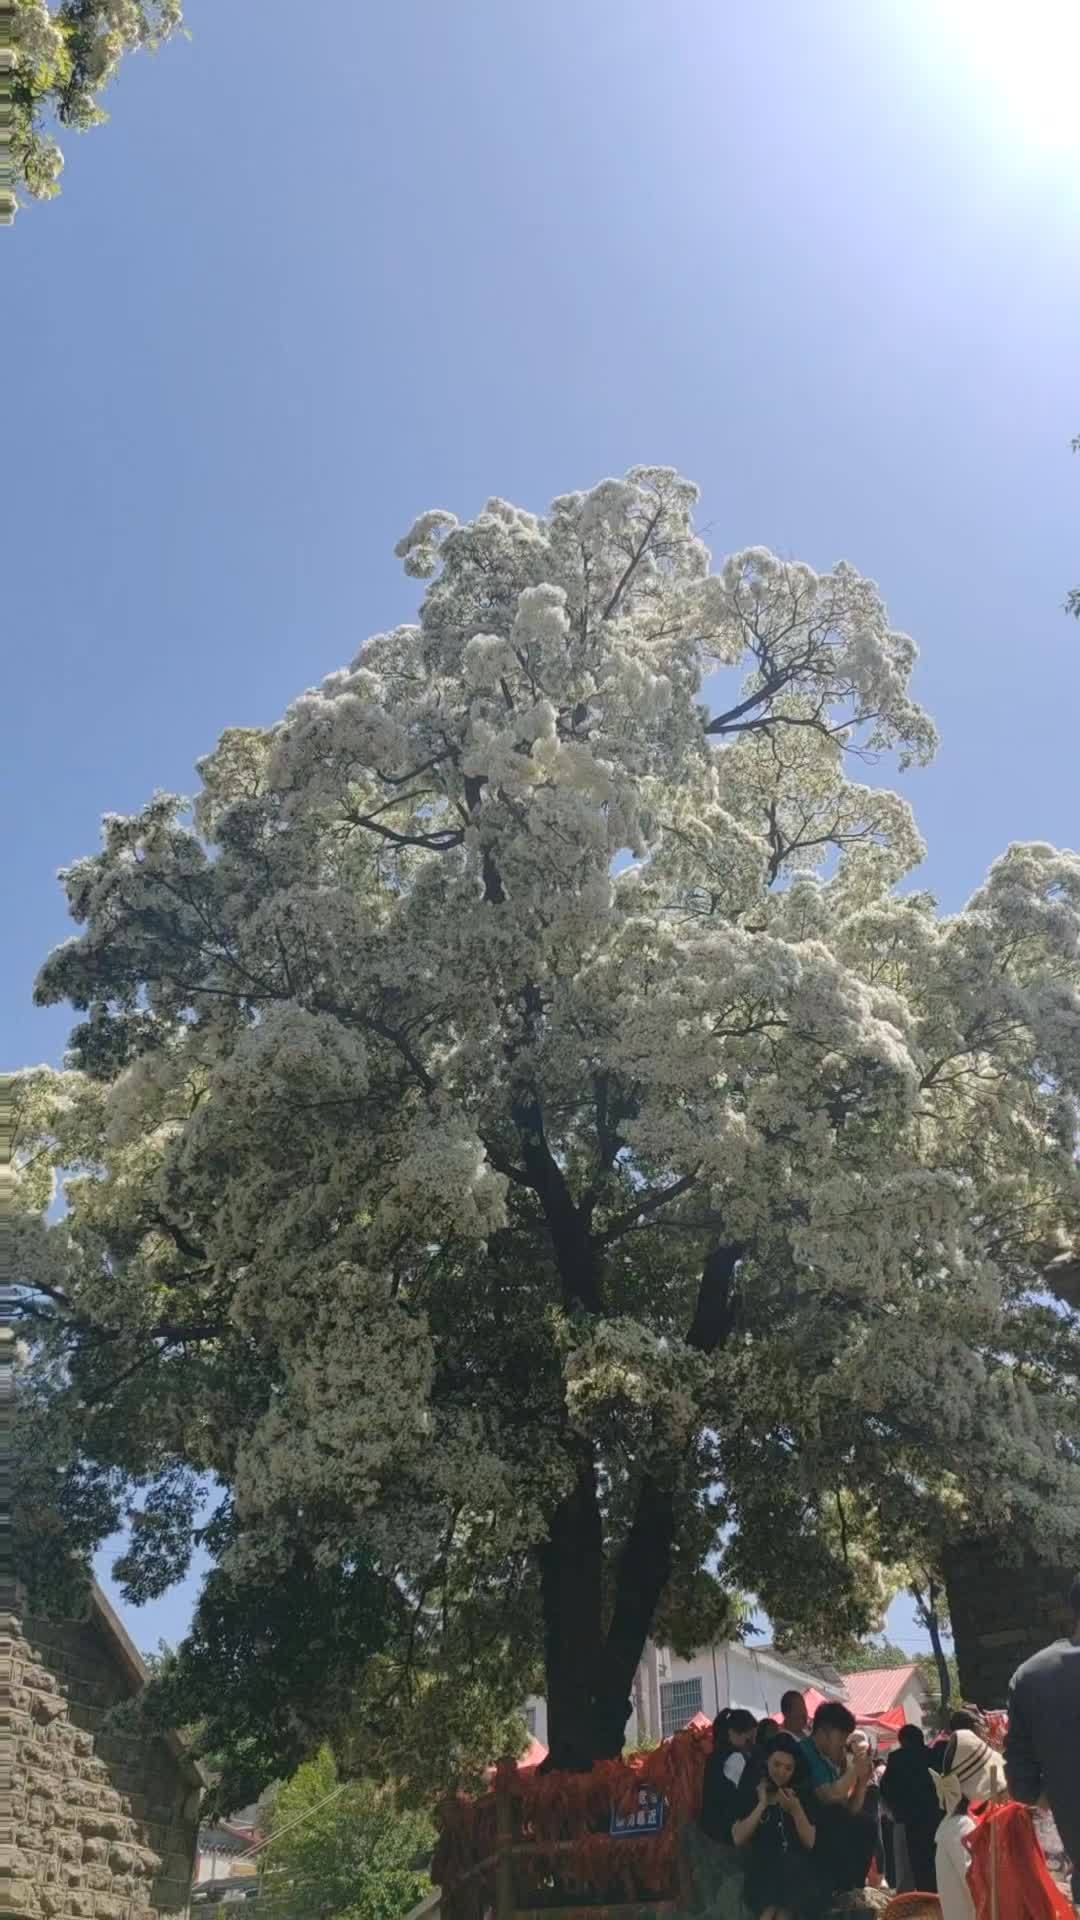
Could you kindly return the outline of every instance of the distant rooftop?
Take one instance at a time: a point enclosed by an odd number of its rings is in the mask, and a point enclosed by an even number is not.
[[[874,1718],[899,1706],[905,1693],[913,1690],[926,1692],[925,1679],[917,1664],[912,1663],[902,1667],[872,1670],[848,1674],[845,1679],[848,1704],[858,1719]]]

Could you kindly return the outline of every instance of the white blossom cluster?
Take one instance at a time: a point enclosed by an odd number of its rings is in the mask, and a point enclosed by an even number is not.
[[[532,514],[495,499],[468,525],[441,511],[421,516],[397,551],[428,587],[418,623],[377,636],[267,731],[230,732],[204,763],[195,813],[160,795],[141,815],[107,821],[105,847],[65,876],[78,933],[44,967],[39,995],[82,1008],[87,1021],[49,1127],[55,1164],[83,1169],[70,1185],[71,1295],[84,1317],[217,1324],[193,1337],[264,1368],[271,1385],[233,1405],[216,1380],[192,1415],[192,1450],[231,1487],[246,1523],[269,1533],[287,1511],[332,1555],[357,1527],[416,1577],[436,1538],[478,1569],[544,1538],[582,1440],[605,1465],[613,1504],[646,1454],[697,1458],[705,1482],[744,1471],[734,1440],[787,1426],[809,1490],[826,1444],[838,1471],[933,1505],[916,1461],[963,1453],[965,1499],[1051,1533],[1077,1511],[1072,1321],[1051,1314],[1039,1364],[1028,1363],[1017,1330],[1039,1306],[1045,1250],[1080,1219],[1080,858],[1041,845],[1010,848],[963,912],[947,919],[908,882],[924,850],[905,801],[850,774],[882,755],[925,762],[935,733],[910,692],[915,646],[891,628],[877,588],[844,563],[825,576],[754,549],[715,571],[693,525],[694,489],[670,470],[642,468]],[[736,1249],[730,1318],[712,1334],[702,1265],[716,1246]]]
[[[12,30],[20,82],[14,106],[12,150],[21,185],[36,199],[55,195],[64,161],[56,140],[44,129],[47,115],[64,125],[85,129],[107,119],[98,97],[114,76],[125,53],[138,48],[153,49],[182,25],[182,0],[62,0],[51,6],[48,0],[15,0]]]

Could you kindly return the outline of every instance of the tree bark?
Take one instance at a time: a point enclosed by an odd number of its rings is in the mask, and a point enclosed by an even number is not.
[[[595,1462],[588,1443],[578,1443],[574,1488],[555,1508],[547,1539],[538,1551],[541,1585],[549,1749],[545,1770],[588,1771],[603,1752],[597,1737],[596,1696],[602,1664],[603,1540]]]
[[[591,1456],[582,1466],[573,1492],[557,1507],[548,1539],[539,1552],[544,1630],[548,1720],[548,1770],[588,1771],[596,1761],[620,1756],[632,1707],[635,1678],[655,1612],[670,1577],[675,1530],[674,1492],[646,1476],[641,1488],[635,1517],[617,1568],[613,1615],[606,1635],[603,1631],[603,1535],[595,1471]]]
[[[640,1484],[633,1519],[617,1564],[610,1624],[604,1633],[604,1543],[595,1458],[591,1446],[577,1441],[575,1487],[555,1509],[547,1542],[539,1549],[548,1712],[548,1770],[588,1771],[596,1761],[620,1756],[632,1705],[634,1680],[658,1606],[671,1575],[677,1528],[679,1481],[677,1460],[663,1480],[646,1471]],[[714,1351],[728,1339],[734,1323],[733,1291],[741,1250],[733,1245],[713,1248],[705,1260],[688,1343],[703,1352]],[[585,1290],[579,1282],[572,1290],[579,1301]]]
[[[1005,1537],[986,1536],[953,1542],[942,1559],[962,1697],[987,1710],[1003,1708],[1012,1674],[1032,1654],[1071,1631],[1067,1597],[1073,1570],[1037,1558],[1033,1553],[1018,1550],[1015,1541]]]
[[[936,1583],[930,1580],[925,1597],[920,1588],[914,1590],[917,1612],[928,1632],[938,1677],[941,1715],[944,1719],[949,1707],[951,1696],[951,1674],[942,1643],[938,1605],[938,1589]]]

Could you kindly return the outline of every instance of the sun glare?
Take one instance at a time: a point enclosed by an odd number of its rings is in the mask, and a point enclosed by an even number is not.
[[[981,94],[986,114],[1000,119],[1002,136],[1056,151],[1080,148],[1080,0],[1027,0],[1023,6],[1015,0],[938,0],[940,21],[955,44],[943,50],[961,66]]]

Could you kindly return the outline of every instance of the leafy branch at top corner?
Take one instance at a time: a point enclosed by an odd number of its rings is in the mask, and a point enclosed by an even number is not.
[[[11,101],[13,123],[10,148],[16,191],[38,200],[56,197],[65,160],[52,129],[58,127],[85,130],[108,119],[100,104],[100,96],[115,74],[125,54],[141,48],[152,51],[183,28],[182,0],[66,0],[54,8],[45,0],[17,0],[11,36],[17,53]]]

